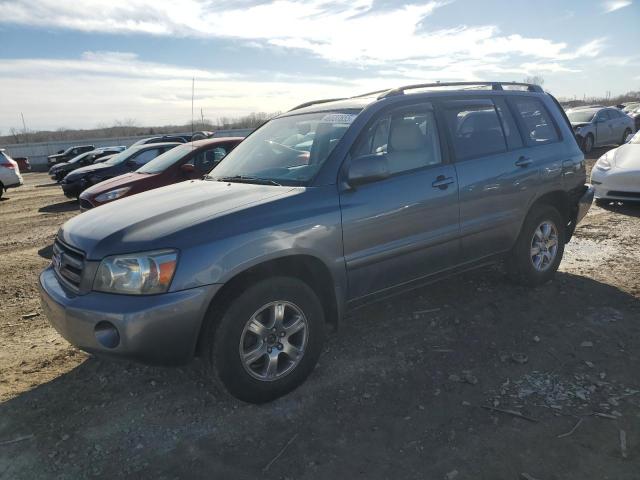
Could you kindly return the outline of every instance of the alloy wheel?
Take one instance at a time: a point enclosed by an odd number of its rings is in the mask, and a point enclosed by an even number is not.
[[[301,309],[295,304],[285,301],[276,301],[264,305],[254,313],[245,325],[240,339],[239,352],[244,369],[253,377],[261,381],[270,381],[277,380],[292,372],[300,362],[304,354],[308,339],[308,321]]]
[[[553,263],[556,257],[558,249],[558,236],[557,229],[554,223],[548,220],[544,220],[535,230],[531,241],[530,254],[530,259],[535,269],[540,272],[547,270]]]

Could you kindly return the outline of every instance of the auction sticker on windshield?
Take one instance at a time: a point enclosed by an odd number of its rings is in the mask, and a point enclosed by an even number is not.
[[[320,121],[320,123],[343,124],[350,124],[358,116],[354,114],[335,113],[331,113],[333,114],[328,114],[323,117]]]

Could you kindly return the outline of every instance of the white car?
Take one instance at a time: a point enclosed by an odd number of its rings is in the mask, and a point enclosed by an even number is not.
[[[594,166],[591,175],[591,182],[595,189],[596,203],[602,203],[608,200],[631,201],[640,201],[640,132],[634,135],[624,144],[617,148],[610,150],[600,157]]]
[[[24,182],[19,170],[18,164],[4,152],[4,150],[0,149],[0,198],[7,189],[21,186]]]

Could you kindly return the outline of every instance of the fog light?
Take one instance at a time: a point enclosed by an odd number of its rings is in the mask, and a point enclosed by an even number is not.
[[[102,321],[95,325],[95,334],[96,338],[100,344],[107,348],[111,349],[117,347],[120,341],[119,333],[117,329],[114,325],[106,321]]]

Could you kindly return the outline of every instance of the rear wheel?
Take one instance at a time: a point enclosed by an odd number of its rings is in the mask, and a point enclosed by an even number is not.
[[[584,153],[589,153],[592,151],[594,144],[594,139],[592,134],[588,134],[585,138],[583,142],[583,147]]]
[[[0,199],[1,199],[4,193],[4,186],[0,181]]]
[[[530,286],[537,286],[551,280],[558,268],[564,251],[565,237],[565,224],[558,210],[552,206],[541,204],[533,207],[527,216],[518,239],[507,261],[507,268],[511,277],[518,282]]]
[[[312,371],[318,360],[324,340],[324,316],[322,306],[317,296],[309,286],[298,279],[287,277],[275,277],[258,282],[231,300],[223,313],[212,319],[204,340],[205,363],[213,380],[238,399],[253,403],[267,402],[290,392],[302,383]]]

